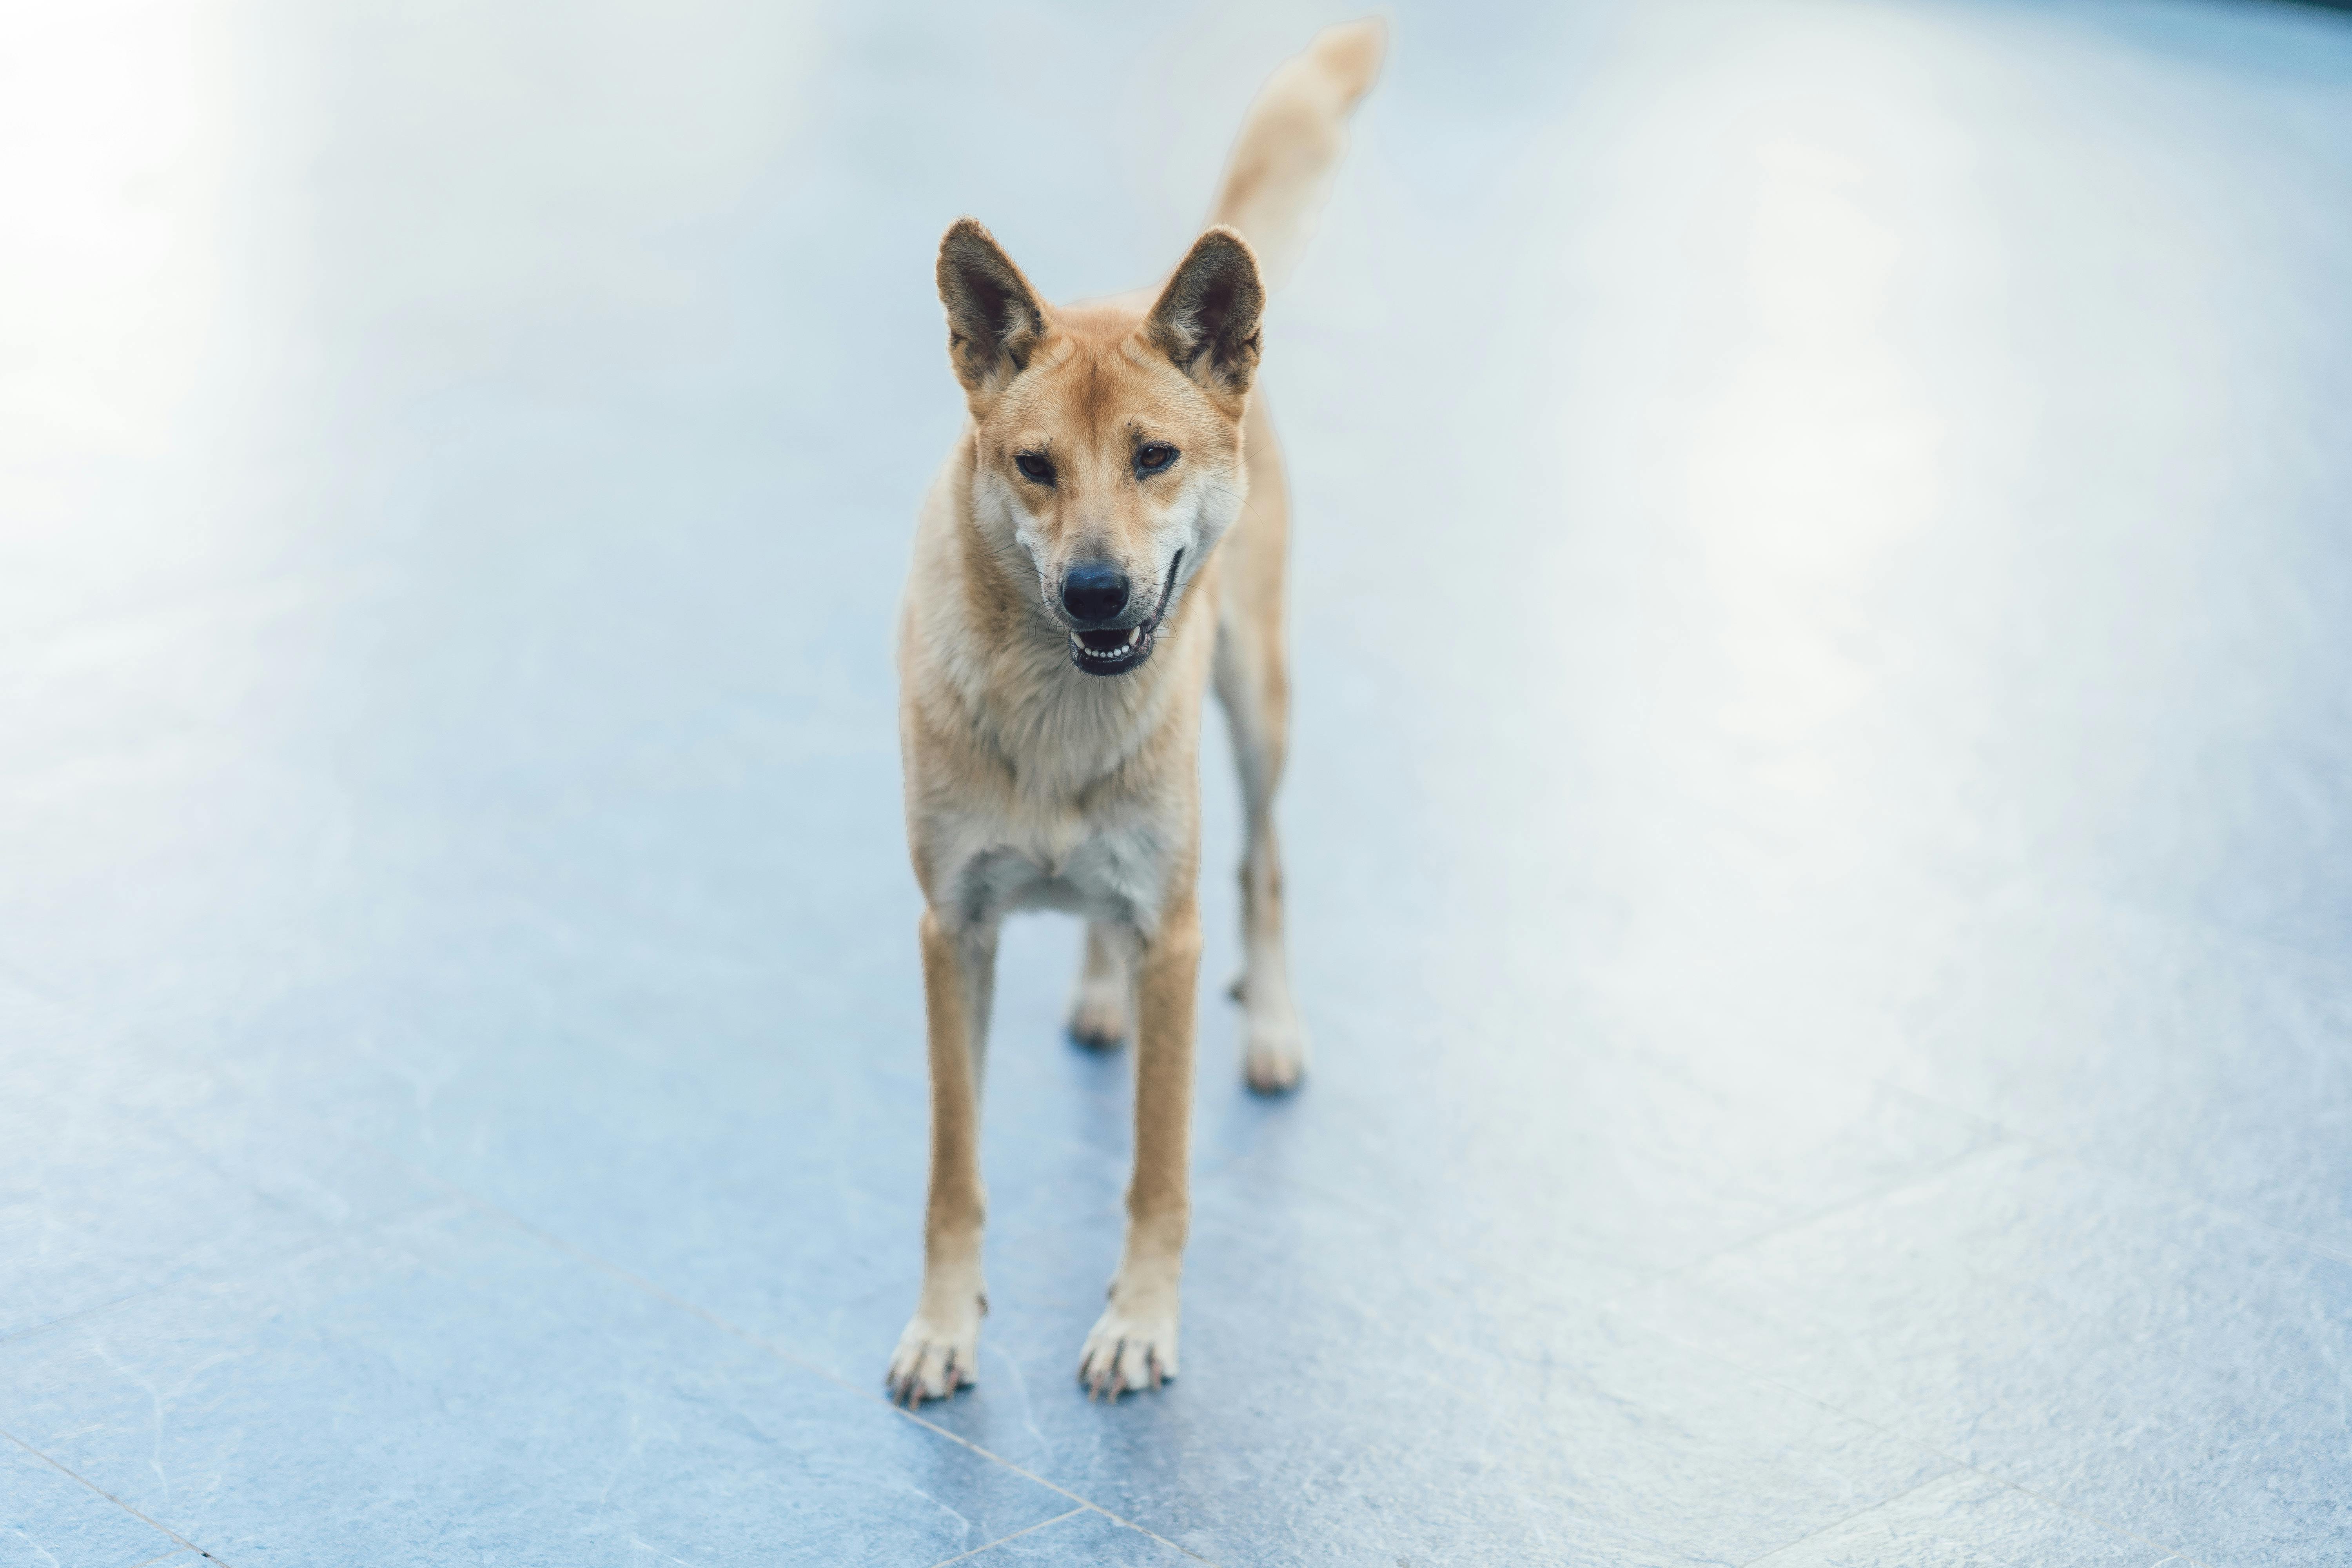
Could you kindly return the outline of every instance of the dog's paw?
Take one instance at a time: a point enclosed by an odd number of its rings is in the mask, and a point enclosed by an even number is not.
[[[906,1329],[892,1357],[886,1383],[890,1399],[914,1409],[925,1399],[947,1399],[961,1386],[976,1384],[979,1319],[975,1313],[968,1325],[950,1328],[933,1323],[919,1313]]]
[[[1177,1323],[1174,1313],[1135,1313],[1122,1310],[1115,1302],[1097,1322],[1084,1345],[1078,1376],[1090,1399],[1102,1394],[1115,1402],[1121,1393],[1156,1389],[1161,1383],[1174,1380],[1178,1372]]]
[[[1073,1039],[1087,1048],[1098,1050],[1114,1049],[1129,1037],[1131,1028],[1130,1004],[1128,986],[1123,978],[1110,981],[1082,980],[1075,996],[1067,1026]]]
[[[1249,1089],[1262,1094],[1280,1094],[1297,1087],[1307,1065],[1307,1044],[1305,1033],[1294,1016],[1268,1017],[1251,1016],[1245,1025],[1243,1072]]]

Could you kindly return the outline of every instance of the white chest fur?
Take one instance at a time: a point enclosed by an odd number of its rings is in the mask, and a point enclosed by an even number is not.
[[[958,912],[968,922],[990,925],[1006,912],[1038,908],[1063,910],[1104,922],[1147,932],[1155,928],[1170,875],[1171,843],[1159,826],[1139,816],[1115,823],[1089,823],[1083,833],[1055,835],[1050,843],[1019,832],[1013,824],[979,819],[958,825],[948,879]]]

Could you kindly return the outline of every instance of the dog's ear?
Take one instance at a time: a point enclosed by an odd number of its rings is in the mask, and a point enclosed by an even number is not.
[[[1024,368],[1046,330],[1046,317],[1027,280],[983,226],[967,216],[952,225],[942,240],[937,268],[938,288],[949,320],[950,361],[959,381],[970,394],[1003,386]]]
[[[1255,256],[1240,234],[1227,226],[1203,232],[1176,270],[1149,316],[1144,328],[1150,340],[1192,379],[1213,391],[1237,396],[1248,390],[1259,358],[1261,315],[1265,296]]]

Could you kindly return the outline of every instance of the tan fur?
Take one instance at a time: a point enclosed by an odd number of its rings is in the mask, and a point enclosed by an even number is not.
[[[1137,1038],[1135,1159],[1126,1243],[1105,1311],[1082,1349],[1079,1377],[1096,1393],[1143,1389],[1176,1373],[1180,1271],[1188,1223],[1189,1126],[1198,958],[1199,731],[1204,692],[1213,681],[1227,716],[1245,795],[1244,1068],[1252,1088],[1279,1091],[1297,1082],[1307,1050],[1289,993],[1272,803],[1286,749],[1288,693],[1282,626],[1287,510],[1279,453],[1254,384],[1265,288],[1259,258],[1293,258],[1344,145],[1344,120],[1378,69],[1385,31],[1376,19],[1332,28],[1272,77],[1244,123],[1207,230],[1160,290],[1088,305],[1049,309],[979,225],[960,221],[942,241],[940,278],[954,369],[971,418],[922,506],[900,632],[901,719],[911,857],[928,905],[921,924],[931,1081],[931,1163],[922,1293],[888,1372],[892,1394],[916,1404],[973,1381],[983,1292],[978,1127],[997,931],[1005,912],[1045,906],[1083,914],[1088,929],[1071,1032],[1090,1046]],[[1061,595],[1071,571],[1115,568],[1130,586],[1122,620],[1108,632],[1074,620]],[[1089,654],[1076,632],[1126,644]],[[1108,675],[1075,666],[1133,658]]]

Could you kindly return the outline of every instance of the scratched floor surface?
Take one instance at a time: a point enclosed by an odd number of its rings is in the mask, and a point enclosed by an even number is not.
[[[959,418],[929,271],[940,228],[971,211],[1059,298],[1130,287],[1179,254],[1255,80],[1332,14],[1308,3],[1157,9],[733,4],[432,6],[267,4],[14,8],[0,51],[0,1565],[293,1564],[1685,1564],[2315,1568],[2352,1559],[2352,16],[2206,0],[1682,0],[1497,8],[1411,3],[1315,248],[1269,322],[1266,387],[1295,468],[1297,721],[1285,809],[1297,979],[1318,1058],[1297,1097],[1251,1099],[1235,1066],[1235,814],[1222,747],[1208,757],[1209,930],[1183,1380],[1156,1395],[1088,1405],[1073,1374],[1117,1249],[1129,1068],[1059,1036],[1076,931],[1044,916],[1008,937],[987,1120],[992,1300],[978,1388],[909,1419],[879,1394],[917,1281],[925,1099],[887,646],[916,499]]]

